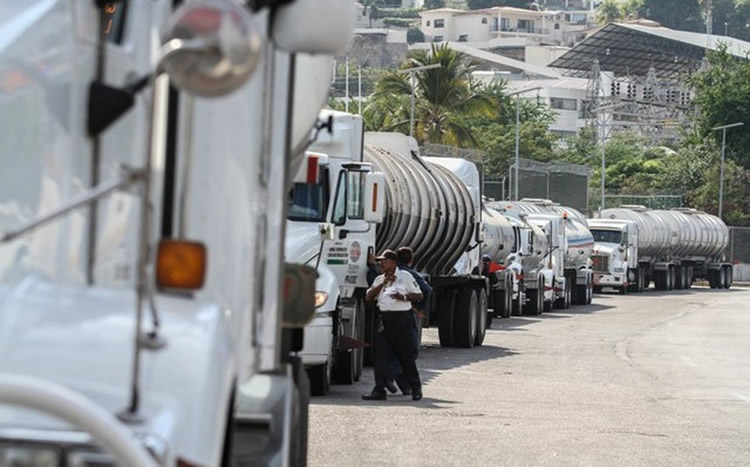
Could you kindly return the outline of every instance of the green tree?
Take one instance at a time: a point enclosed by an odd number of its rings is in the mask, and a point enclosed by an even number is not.
[[[750,168],[750,154],[747,150],[750,145],[750,62],[733,57],[728,51],[726,46],[721,46],[717,51],[709,53],[707,57],[709,65],[707,69],[695,73],[690,80],[695,93],[693,102],[698,111],[695,120],[699,135],[704,138],[718,138],[722,133],[710,130],[714,127],[737,122],[744,122],[745,126],[728,130],[727,135],[727,157],[735,160],[746,168]]]
[[[427,9],[434,9],[441,8],[445,7],[445,0],[425,0],[424,4],[424,8]]]
[[[601,24],[606,24],[619,21],[623,16],[623,12],[620,7],[620,4],[615,0],[605,0],[598,6],[596,15],[597,17],[597,21]]]
[[[645,11],[644,0],[629,0],[622,5],[622,18],[629,20],[636,19],[644,17]]]
[[[419,71],[414,73],[416,102],[415,121],[415,137],[420,143],[428,142],[466,147],[477,147],[477,142],[471,128],[465,125],[462,115],[471,114],[491,118],[497,116],[497,103],[488,96],[473,91],[469,83],[470,74],[475,65],[473,61],[444,44],[439,46],[433,44],[430,51],[420,50],[411,51],[407,60],[402,64],[402,69],[436,64],[440,64],[440,68]],[[398,131],[408,134],[410,127],[410,106],[411,88],[409,74],[392,71],[383,74],[376,84],[376,89],[364,112],[369,127],[390,131]]]
[[[659,22],[664,26],[675,29],[693,31],[703,31],[703,12],[700,5],[699,0],[644,0],[643,11],[646,18]]]
[[[425,36],[423,32],[419,28],[415,27],[410,27],[407,32],[407,43],[412,44],[418,42],[425,42]]]

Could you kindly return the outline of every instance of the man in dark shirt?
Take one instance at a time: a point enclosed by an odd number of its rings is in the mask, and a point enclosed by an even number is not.
[[[424,313],[427,304],[432,293],[432,288],[418,272],[413,269],[414,261],[414,257],[413,250],[409,247],[402,247],[397,250],[398,264],[399,269],[408,272],[413,276],[419,287],[422,293],[423,297],[422,301],[415,304],[413,312],[413,320],[409,323],[411,327],[411,333],[413,340],[413,347],[414,357],[416,360],[419,349],[421,343],[419,333],[420,324],[419,322]],[[404,395],[408,395],[411,391],[408,382],[404,377],[403,372],[397,359],[392,357],[391,363],[391,367],[396,383],[399,387]]]

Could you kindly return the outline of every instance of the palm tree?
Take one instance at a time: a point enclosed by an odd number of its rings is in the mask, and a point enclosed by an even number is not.
[[[606,24],[619,21],[622,17],[623,13],[620,6],[616,0],[604,0],[597,9],[597,21],[601,24]]]
[[[415,137],[418,141],[466,147],[478,147],[471,128],[465,122],[465,114],[481,115],[491,118],[497,117],[498,103],[491,96],[474,92],[470,85],[470,74],[476,63],[470,60],[463,54],[452,49],[446,43],[439,46],[433,44],[430,51],[421,50],[413,51],[402,65],[402,69],[435,64],[441,64],[440,68],[415,72],[415,92],[416,98],[415,121]],[[377,82],[374,94],[364,113],[369,128],[408,133],[410,125],[411,88],[409,74],[394,72],[386,72]]]

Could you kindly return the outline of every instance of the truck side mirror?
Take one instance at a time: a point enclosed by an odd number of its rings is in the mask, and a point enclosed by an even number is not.
[[[170,19],[162,49],[157,73],[165,71],[169,74],[171,80],[181,88],[192,94],[203,97],[223,96],[235,90],[244,84],[255,69],[260,59],[263,48],[262,25],[248,13],[246,8],[230,2],[214,0],[206,0],[202,2],[182,4]]]
[[[368,222],[375,223],[379,223],[383,222],[385,214],[385,193],[386,185],[385,174],[378,172],[366,173],[365,188],[365,206],[364,219]]]

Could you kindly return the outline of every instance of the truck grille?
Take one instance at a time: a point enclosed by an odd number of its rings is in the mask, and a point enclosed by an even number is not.
[[[605,255],[593,255],[592,258],[593,268],[595,272],[605,273],[609,273],[609,257]]]

